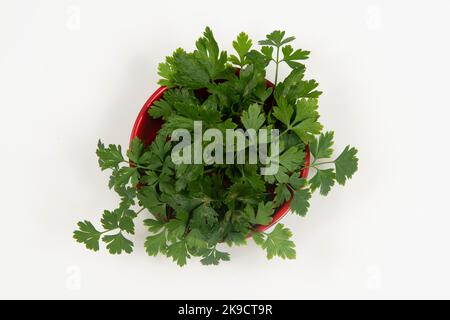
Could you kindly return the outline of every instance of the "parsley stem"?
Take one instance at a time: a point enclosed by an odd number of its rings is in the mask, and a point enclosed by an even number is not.
[[[302,170],[305,169],[309,168],[313,168],[317,170],[321,170],[318,167],[318,166],[328,164],[333,164],[336,162],[334,161],[326,161],[328,162],[315,163],[315,162],[308,166],[304,166]]]
[[[315,163],[314,161],[313,166],[325,165],[326,164],[332,164],[336,162],[334,161],[326,161],[328,162]]]
[[[286,134],[288,133],[289,129],[288,129],[284,131],[277,137],[280,138]]]
[[[106,233],[114,231],[119,229],[119,227],[113,229],[102,231],[104,232],[100,232],[100,235],[102,235]]]
[[[277,49],[276,62],[275,81],[275,87],[277,86],[278,80],[279,64],[280,63],[279,58],[280,48],[278,45]]]

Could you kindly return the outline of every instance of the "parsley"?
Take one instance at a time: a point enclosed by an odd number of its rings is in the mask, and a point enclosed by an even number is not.
[[[254,44],[247,34],[241,32],[232,44],[235,52],[230,54],[220,49],[211,30],[207,27],[203,35],[197,42],[193,53],[179,48],[159,65],[160,84],[168,87],[164,97],[155,103],[149,111],[150,116],[165,121],[154,140],[148,147],[136,137],[124,153],[120,145],[97,143],[98,163],[101,169],[111,171],[108,187],[116,192],[119,200],[117,208],[104,211],[99,223],[95,225],[88,221],[81,221],[72,236],[89,250],[98,251],[102,245],[112,254],[132,253],[135,244],[129,238],[135,234],[137,217],[145,214],[144,225],[149,230],[143,245],[149,256],[165,255],[180,266],[185,266],[190,258],[197,258],[205,265],[214,265],[230,260],[230,255],[222,247],[244,245],[250,237],[265,251],[268,258],[295,259],[296,253],[291,231],[279,222],[271,232],[258,232],[258,226],[270,224],[276,211],[288,201],[293,213],[303,217],[308,213],[311,198],[314,191],[326,196],[336,184],[345,185],[358,169],[357,149],[348,146],[338,155],[334,156],[334,132],[323,132],[323,125],[319,122],[318,99],[321,94],[316,81],[305,79],[305,62],[311,52],[291,46],[296,37],[289,36],[283,31],[274,31],[258,42],[260,48],[254,48]],[[261,164],[249,163],[228,165],[220,164],[174,164],[171,153],[175,145],[170,136],[173,130],[183,128],[193,133],[195,121],[202,121],[204,130],[215,127],[223,132],[227,129],[276,129],[280,130],[278,162],[279,170],[273,175],[260,175]],[[300,178],[302,169],[306,169],[305,156],[306,145],[311,152],[310,179]],[[274,88],[266,86],[266,70],[271,63],[275,64]],[[279,70],[284,65],[292,69],[285,79],[279,80]],[[252,142],[247,137],[245,148],[253,147]]]
[[[283,259],[295,259],[296,255],[295,248],[295,244],[290,239],[292,235],[291,231],[289,229],[285,228],[283,224],[279,223],[271,233],[265,233],[263,232],[253,235],[253,238],[256,244],[257,244],[267,251],[267,258],[271,260],[274,256],[278,256]]]

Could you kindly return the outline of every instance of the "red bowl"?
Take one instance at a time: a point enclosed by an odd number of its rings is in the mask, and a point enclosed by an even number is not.
[[[142,140],[145,146],[150,145],[155,138],[163,123],[162,119],[153,119],[149,116],[148,111],[156,101],[162,98],[168,87],[159,87],[151,96],[144,105],[141,110],[135,121],[131,135],[130,142],[136,137]],[[267,225],[259,225],[254,228],[258,231],[264,231],[266,230],[278,222],[289,212],[291,199],[282,205],[274,215],[271,223]],[[305,150],[305,168],[301,172],[301,177],[305,179],[308,177],[311,155],[308,145]],[[274,86],[271,82],[267,81],[267,86]]]

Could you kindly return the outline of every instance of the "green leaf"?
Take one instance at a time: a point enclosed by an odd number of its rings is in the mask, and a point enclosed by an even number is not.
[[[243,178],[243,180],[247,182],[255,191],[264,192],[266,188],[264,181],[261,175],[255,172],[256,173],[250,174],[246,174]]]
[[[113,230],[118,228],[119,226],[119,217],[115,212],[111,212],[107,210],[105,210],[102,217],[101,221],[102,225],[105,230]]]
[[[317,110],[318,108],[318,100],[316,99],[311,98],[305,99],[307,98],[303,98],[299,100],[298,100],[295,106],[296,115],[294,120],[293,123],[296,124],[299,122],[309,119],[313,119],[316,120],[319,118],[319,114]]]
[[[222,261],[229,261],[230,257],[229,253],[223,252],[220,251],[214,248],[207,253],[205,254],[203,259],[201,259],[201,263],[204,265],[217,265]]]
[[[99,250],[99,241],[101,236],[101,232],[97,231],[90,221],[84,221],[78,223],[79,230],[74,231],[73,236],[77,242],[85,244],[86,248],[90,250],[97,251]]]
[[[176,191],[178,192],[186,188],[186,187],[189,183],[198,179],[203,176],[204,169],[204,165],[186,164],[180,164],[182,165],[177,165],[175,168],[177,181],[176,182]]]
[[[135,232],[135,228],[134,221],[133,221],[137,216],[137,214],[132,210],[124,208],[119,208],[119,216],[120,214],[119,223],[119,227],[121,230],[126,232],[130,234],[134,234]]]
[[[296,259],[295,245],[290,239],[292,235],[291,231],[289,229],[285,228],[283,224],[277,224],[274,229],[271,233],[266,235],[264,242],[260,239],[255,240],[255,242],[260,243],[262,242],[261,247],[267,251],[267,259],[272,259],[275,255],[283,259]]]
[[[145,175],[141,177],[140,182],[142,186],[153,187],[159,182],[159,178],[158,174],[154,171],[149,170],[145,172]]]
[[[267,46],[272,46],[279,47],[295,40],[295,37],[290,37],[284,38],[285,36],[285,31],[282,31],[276,30],[266,36],[266,39],[258,42],[261,45]]]
[[[303,80],[305,71],[305,67],[301,65],[292,70],[292,72],[287,76],[283,82],[278,84],[275,90],[275,96],[277,100],[281,97],[284,97],[291,104],[295,104],[298,99],[303,98],[318,98],[322,92],[315,90],[318,86],[318,83],[314,80],[308,80],[310,81]]]
[[[142,141],[137,137],[135,137],[132,141],[130,147],[131,148],[127,151],[127,155],[128,157],[133,163],[138,164],[139,164],[139,160],[142,154],[144,147]]]
[[[273,207],[273,202],[269,202],[265,204],[261,203],[258,206],[258,210],[255,218],[255,222],[256,224],[265,225],[269,224],[272,220],[272,217],[274,212]]]
[[[311,193],[309,189],[300,189],[295,192],[290,207],[292,211],[293,212],[303,217],[306,216],[307,213],[310,206],[309,201],[311,197]]]
[[[335,177],[336,179],[335,173],[333,169],[320,169],[322,170],[317,170],[317,172],[315,176],[311,179],[309,181],[312,192],[313,191],[320,188],[320,194],[324,196],[328,194],[335,183]]]
[[[288,127],[290,126],[291,122],[292,115],[294,114],[294,110],[293,107],[288,104],[287,100],[280,96],[277,100],[278,105],[273,108],[273,116],[275,117]]]
[[[105,235],[102,239],[106,244],[107,242],[107,248],[111,254],[122,254],[122,252],[131,253],[133,250],[133,243],[122,235],[122,233],[119,233],[115,235]]]
[[[252,42],[249,38],[248,35],[243,32],[241,33],[240,33],[235,41],[233,41],[233,46],[237,53],[238,53],[238,57],[237,57],[233,55],[229,57],[229,61],[233,63],[242,67],[248,64],[248,61],[246,57],[252,46]]]
[[[274,49],[272,46],[263,46],[261,49],[261,53],[265,56],[267,60],[271,60],[273,59],[273,55]]]
[[[198,89],[206,87],[210,80],[210,73],[205,66],[194,54],[190,54],[180,48],[175,51],[172,56],[166,58],[166,62],[159,65],[159,70],[158,74],[163,78],[159,82],[160,85],[171,87],[175,87],[176,86],[191,89]]]
[[[259,203],[256,214],[255,213],[254,209],[251,205],[247,205],[245,209],[245,213],[246,215],[249,219],[250,223],[260,225],[265,225],[269,224],[272,220],[272,217],[274,212],[273,207],[273,203],[271,202],[267,202],[266,204],[262,203]]]
[[[274,202],[275,206],[279,206],[290,199],[292,195],[287,185],[285,184],[279,184],[275,189],[275,195]]]
[[[135,205],[135,200],[137,193],[136,187],[134,186],[129,187],[125,186],[116,186],[115,189],[114,189],[121,199],[121,202],[120,207],[130,207],[134,205]],[[114,179],[113,178],[112,183],[114,183]]]
[[[245,235],[239,232],[233,231],[232,231],[227,234],[225,241],[229,246],[235,245],[237,246],[241,246],[246,244],[246,233]],[[246,230],[247,232],[249,231],[247,230]]]
[[[148,111],[148,113],[152,118],[156,119],[160,118],[167,119],[171,116],[173,112],[173,108],[172,107],[168,102],[163,99],[157,101],[155,101]]]
[[[155,139],[150,146],[150,151],[155,155],[162,161],[164,161],[165,157],[167,156],[171,149],[171,142],[166,141],[164,137],[160,135],[158,135]]]
[[[159,253],[161,253],[165,254],[167,250],[167,248],[166,231],[163,231],[155,235],[152,235],[147,237],[144,245],[147,253],[151,256],[155,256]]]
[[[191,257],[189,256],[185,241],[180,241],[175,243],[174,243],[168,247],[167,251],[167,255],[168,257],[172,257],[173,261],[177,263],[179,266],[183,266],[187,264],[187,259]]]
[[[289,179],[289,183],[294,190],[297,190],[304,186],[306,181],[300,177],[300,173],[295,173],[297,174],[293,174]]]
[[[257,232],[253,234],[252,237],[256,244],[260,246],[263,246],[265,241],[265,234],[261,232]]]
[[[204,32],[204,36],[199,39],[196,43],[197,50],[193,53],[200,65],[202,65],[209,75],[209,79],[214,80],[222,78],[226,69],[227,55],[225,51],[220,52],[218,45],[210,28],[208,26]]]
[[[358,151],[354,148],[347,146],[345,149],[335,161],[336,171],[336,179],[339,184],[345,185],[347,179],[352,178],[353,174],[357,171],[358,167],[358,159],[356,155]]]
[[[110,144],[106,149],[104,145],[99,139],[97,150],[96,153],[98,157],[99,165],[102,170],[118,168],[119,164],[125,161],[123,157],[120,145],[114,145]]]
[[[272,88],[266,88],[261,86],[257,86],[259,87],[255,88],[254,93],[255,97],[258,99],[260,103],[264,103],[267,99],[269,99],[272,94],[273,90]]]
[[[203,204],[197,208],[193,211],[192,225],[195,227],[200,227],[205,224],[209,226],[211,226],[215,225],[218,221],[218,213],[210,206],[206,204]]]
[[[164,227],[164,223],[162,221],[151,219],[147,219],[145,220],[144,221],[144,225],[147,226],[149,231],[153,233],[158,233]]]
[[[157,193],[155,189],[155,187],[149,187],[145,186],[140,189],[138,194],[138,198],[141,205],[142,206],[147,209],[152,213],[158,215],[165,215],[166,211],[166,204],[159,200],[158,194]]]
[[[133,167],[122,167],[117,171],[113,172],[113,175],[111,176],[110,185],[114,186],[115,190],[125,187],[130,182],[132,186],[136,186],[139,181],[140,176],[138,171],[137,168]]]
[[[178,218],[174,219],[171,219],[166,225],[166,227],[168,231],[168,236],[169,240],[174,241],[181,239],[184,237],[186,230],[186,221],[185,221]]]
[[[258,130],[261,128],[265,121],[265,117],[261,106],[255,103],[255,104],[250,105],[250,106],[247,111],[244,111],[242,115],[241,120],[243,124],[246,129],[253,129]]]
[[[287,133],[281,136],[280,139],[280,150],[284,150],[288,149],[292,147],[297,147],[303,150],[305,149],[304,143],[301,140],[296,134],[291,132],[287,132]]]
[[[177,213],[177,217],[182,214],[190,212],[203,202],[202,200],[193,197],[189,197],[188,195],[180,193],[168,194],[163,193],[160,196],[161,201],[170,207],[174,209]],[[183,221],[187,221],[185,220],[183,219]]]
[[[296,38],[293,36],[285,38],[284,38],[281,43],[281,45],[284,45],[295,40]]]
[[[330,131],[331,132],[327,132],[320,135],[319,139],[315,139],[311,142],[309,146],[311,152],[315,159],[329,158],[333,155],[333,151],[332,147],[334,143],[333,138],[334,140],[334,132]]]
[[[197,229],[192,229],[188,234],[185,239],[188,247],[198,249],[203,249],[207,248],[208,244],[205,238],[201,232]]]
[[[292,129],[292,130],[301,140],[307,144],[313,141],[315,137],[314,136],[318,134],[322,131],[323,127],[320,123],[315,120],[311,118],[309,118],[300,123],[293,128]]]
[[[302,68],[303,64],[299,63],[298,60],[305,60],[309,58],[309,56],[310,52],[299,49],[295,51],[294,50],[291,45],[287,45],[282,48],[283,56],[283,61],[287,63],[291,68]]]
[[[157,101],[153,105],[149,110],[149,115],[154,118],[163,118],[166,120],[177,113],[177,112],[181,112],[194,107],[198,107],[199,101],[195,96],[194,92],[185,88],[175,88],[165,92],[163,98]]]
[[[305,158],[305,152],[297,147],[291,147],[291,148],[284,152],[280,155],[279,160],[280,164],[291,172],[296,170],[300,170]]]
[[[288,168],[287,170],[284,166],[280,166],[278,171],[276,175],[275,176],[276,180],[280,183],[288,183],[289,181]]]

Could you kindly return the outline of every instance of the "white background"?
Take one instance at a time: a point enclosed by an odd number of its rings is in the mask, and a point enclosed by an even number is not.
[[[319,1],[224,1],[0,0],[0,133],[1,151],[0,298],[177,298],[181,299],[230,298],[286,298],[450,298],[450,227],[448,158],[450,44],[448,40],[450,27],[450,1],[381,1],[377,0]],[[116,207],[118,199],[107,187],[107,174],[99,171],[95,154],[97,139],[126,145],[135,118],[142,105],[157,86],[157,65],[178,46],[191,50],[206,25],[211,26],[222,48],[231,50],[231,42],[240,31],[246,31],[256,41],[278,27],[298,37],[294,45],[312,52],[307,76],[318,80],[323,94],[320,103],[322,121],[328,129],[335,130],[338,150],[351,143],[359,148],[360,170],[345,188],[336,187],[328,197],[314,196],[309,214],[305,219],[290,215],[283,221],[294,232],[298,258],[294,261],[266,260],[264,253],[254,245],[231,249],[232,261],[216,267],[205,267],[195,260],[182,269],[164,257],[147,257],[143,249],[145,230],[140,227],[135,238],[136,249],[133,255],[111,256],[103,250],[99,254],[88,251],[72,240],[72,230],[80,219],[99,221],[102,210]]]

